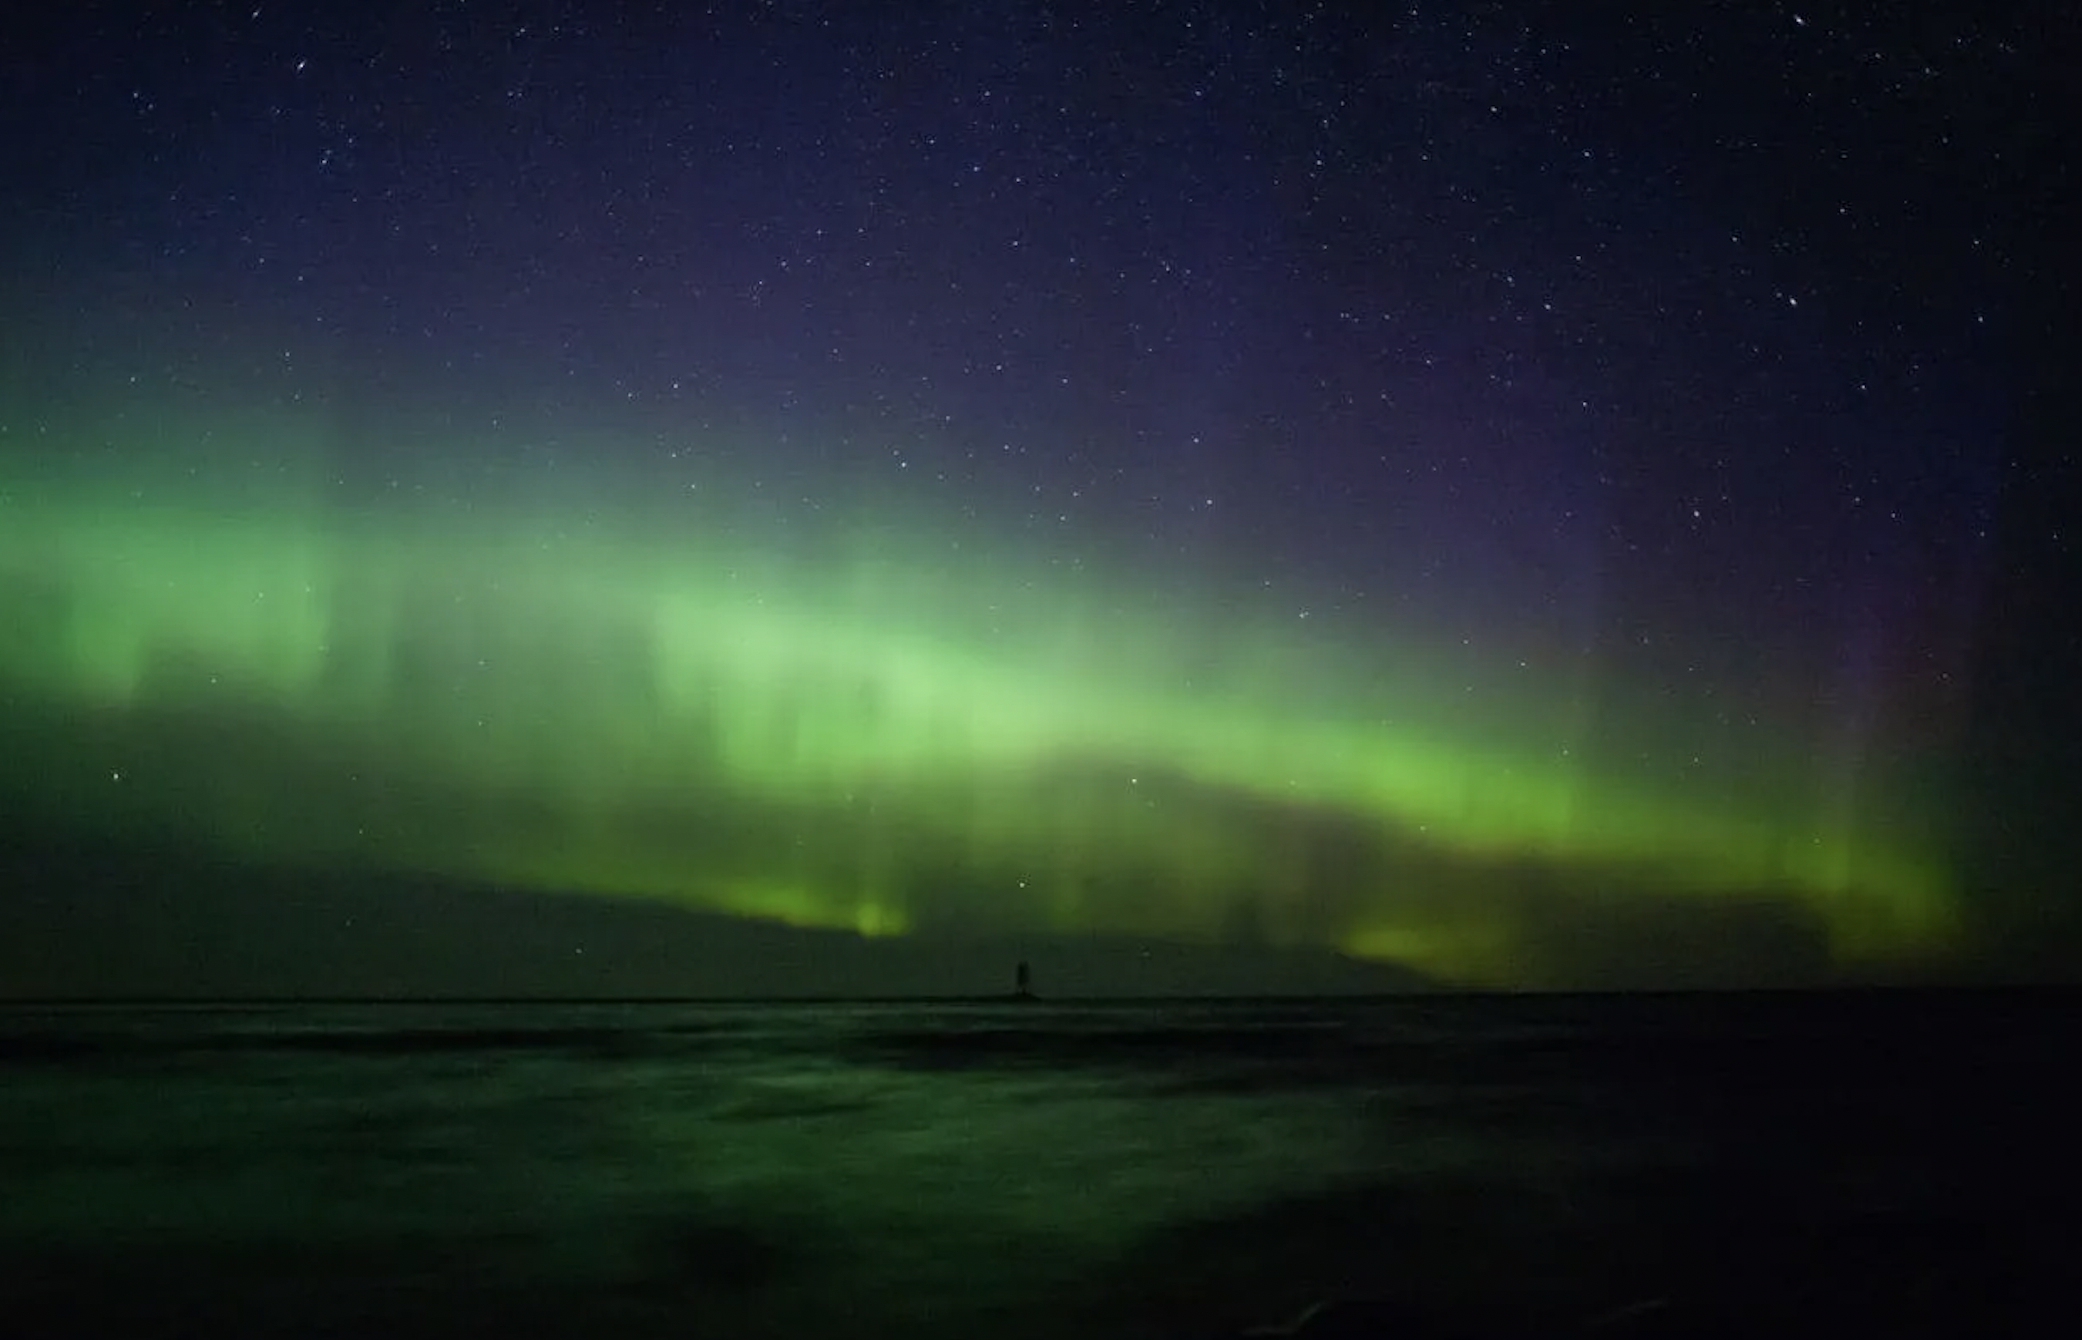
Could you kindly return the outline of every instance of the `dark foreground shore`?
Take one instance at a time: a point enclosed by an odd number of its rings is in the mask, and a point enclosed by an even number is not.
[[[0,1302],[14,1334],[315,1335],[1214,1336],[1293,1319],[1324,1297],[1392,1299],[1303,1322],[1306,1334],[1565,1334],[1634,1300],[1671,1304],[1610,1320],[1608,1334],[2065,1334],[2065,1274],[2077,1256],[2081,1107],[2065,1072],[2082,1039],[2082,1005],[2061,995],[1935,995],[1390,1000],[1354,1003],[1115,1004],[278,1006],[216,1009],[12,1007],[0,1015]]]

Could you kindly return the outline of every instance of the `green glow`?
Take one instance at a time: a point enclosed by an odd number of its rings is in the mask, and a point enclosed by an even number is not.
[[[277,471],[243,494],[204,491],[177,469],[0,486],[0,721],[40,722],[44,739],[76,739],[10,783],[88,823],[160,822],[275,860],[344,859],[552,887],[673,897],[716,910],[885,935],[963,924],[1213,936],[1249,901],[1275,940],[1323,943],[1468,979],[1515,981],[1529,966],[1528,870],[1586,907],[1638,898],[1770,898],[1821,919],[1844,960],[1901,958],[1942,949],[1956,925],[1943,868],[1873,775],[1849,804],[1787,724],[1682,787],[1651,768],[1661,720],[1585,722],[1595,666],[1514,691],[1445,655],[1419,631],[1312,628],[1194,574],[1107,572],[863,504],[850,516],[765,528],[743,521],[744,489],[636,503],[606,488],[442,504],[405,487],[378,506],[348,507]]]

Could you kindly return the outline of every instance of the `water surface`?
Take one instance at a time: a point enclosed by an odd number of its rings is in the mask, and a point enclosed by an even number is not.
[[[113,1324],[135,1334],[493,1334],[849,1336],[1209,1336],[1279,1318],[1326,1294],[1395,1293],[1462,1316],[1571,1316],[1633,1296],[1666,1292],[1742,1305],[1898,1309],[1940,1287],[2000,1303],[2078,1245],[2070,1210],[2082,1099],[2067,1095],[2082,1011],[2058,996],[1901,995],[1397,1000],[1331,1004],[857,1005],[290,1005],[236,1008],[12,1007],[0,1015],[0,1305],[66,1332]]]

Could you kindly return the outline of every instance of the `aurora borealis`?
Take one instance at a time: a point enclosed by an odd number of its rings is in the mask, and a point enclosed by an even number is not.
[[[1881,210],[1886,192],[1949,190],[1973,149],[1931,139],[1909,167],[1862,139],[1946,113],[1942,94],[1841,87],[1840,53],[1804,19],[1716,17],[1707,37],[1455,11],[1380,26],[1189,5],[1076,23],[1037,9],[869,24],[816,10],[720,21],[454,9],[337,33],[263,13],[52,39],[50,74],[17,103],[78,111],[82,151],[11,150],[38,206],[15,221],[0,482],[0,788],[15,832],[179,844],[265,871],[440,877],[563,898],[623,897],[876,938],[1086,934],[1325,949],[1483,986],[1598,984],[1620,956],[1690,953],[1671,926],[1777,925],[1850,976],[1942,968],[1975,933],[1961,768],[2007,443],[1985,341],[2005,223]],[[1709,53],[1740,38],[1786,61],[1788,93],[1711,84]],[[1663,95],[1629,63],[1650,50],[1693,73],[1687,116],[1651,134],[1639,115]],[[1824,144],[1763,151],[1727,123],[1811,116]],[[2000,68],[2007,39],[1960,20],[1951,70]],[[1823,208],[1802,176],[1825,150],[1855,165]],[[1911,35],[1856,34],[1906,63]]]
[[[1773,896],[1814,915],[1846,956],[1914,953],[1952,928],[1942,865],[1895,815],[1816,804],[1821,778],[1796,741],[1751,731],[1740,768],[1674,792],[1599,756],[1651,724],[1622,719],[1604,730],[1553,689],[1475,691],[1443,654],[1200,598],[1180,581],[1157,590],[957,559],[961,541],[846,527],[822,544],[799,522],[792,553],[778,553],[694,507],[675,508],[678,536],[648,536],[634,506],[578,513],[549,504],[335,510],[276,483],[240,500],[116,480],[11,491],[6,551],[9,680],[30,720],[107,723],[107,733],[62,731],[29,796],[58,797],[59,815],[179,823],[258,859],[422,868],[525,886],[675,897],[699,907],[878,935],[952,923],[1219,938],[1247,905],[1261,934],[1401,960],[1447,976],[1499,981],[1525,956],[1513,910],[1544,870],[1557,898]],[[222,743],[156,757],[148,741],[161,721]]]

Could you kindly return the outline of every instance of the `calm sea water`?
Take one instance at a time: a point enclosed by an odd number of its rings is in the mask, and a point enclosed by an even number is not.
[[[1396,1294],[1458,1316],[1573,1317],[1641,1295],[1929,1317],[1941,1294],[1985,1310],[2065,1272],[2076,1251],[2082,1007],[2050,996],[1907,996],[1432,999],[1326,1004],[708,1006],[669,1004],[6,1009],[0,1019],[0,1308],[66,1334],[114,1324],[133,1334],[461,1334],[1211,1337],[1281,1318],[1324,1295]]]

